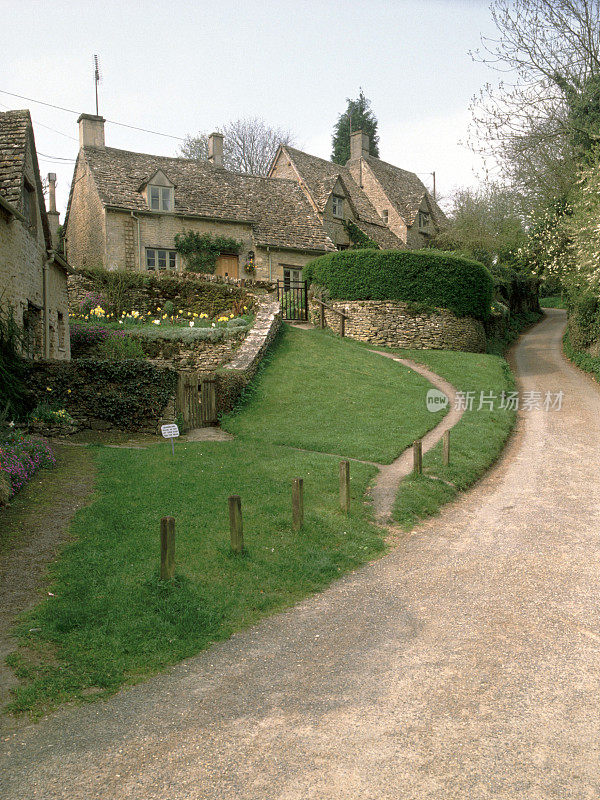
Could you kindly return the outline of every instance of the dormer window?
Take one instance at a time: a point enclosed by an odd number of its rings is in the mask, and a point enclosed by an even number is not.
[[[343,197],[336,195],[332,195],[332,212],[334,217],[339,218],[343,218]]]
[[[382,218],[385,225],[388,225],[389,217],[388,211],[387,209],[383,209],[382,212]]]
[[[156,211],[172,211],[174,206],[173,189],[169,187],[150,185],[148,187],[148,204],[151,210]]]
[[[418,213],[418,227],[419,231],[423,232],[428,233],[430,228],[430,212],[420,211]]]

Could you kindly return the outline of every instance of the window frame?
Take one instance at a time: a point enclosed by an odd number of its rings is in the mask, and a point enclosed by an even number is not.
[[[343,196],[332,194],[332,214],[334,218],[339,219],[344,219],[344,200]]]
[[[174,191],[173,187],[168,187],[157,184],[148,184],[147,191],[147,203],[150,210],[156,212],[168,213],[174,211]],[[153,207],[153,191],[157,192],[158,207]],[[166,204],[164,193],[168,193],[168,199]]]
[[[389,225],[389,213],[388,209],[383,209],[382,212],[382,219],[385,225]]]
[[[177,251],[171,248],[159,247],[145,247],[145,265],[146,271],[158,272],[162,271],[171,272],[178,272],[179,263]],[[165,253],[165,267],[160,266],[160,253]],[[153,266],[149,266],[150,254],[152,254]],[[173,266],[170,265],[172,261]]]
[[[430,231],[431,219],[431,213],[428,211],[418,210],[418,230],[421,232],[427,233]]]
[[[23,184],[23,214],[26,218],[29,227],[34,234],[37,230],[37,194],[34,186],[32,186],[29,180],[25,176]]]

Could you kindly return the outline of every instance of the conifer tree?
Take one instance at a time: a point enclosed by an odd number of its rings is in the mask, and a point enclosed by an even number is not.
[[[361,130],[369,136],[370,144],[369,152],[371,156],[379,157],[379,137],[377,133],[378,122],[370,107],[370,102],[365,96],[361,88],[358,96],[355,100],[347,98],[347,108],[345,112],[339,115],[338,120],[335,125],[332,140],[333,149],[331,159],[334,163],[345,164],[350,157],[350,134]]]

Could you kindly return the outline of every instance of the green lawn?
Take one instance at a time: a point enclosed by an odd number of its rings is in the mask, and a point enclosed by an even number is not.
[[[474,392],[473,409],[465,411],[460,421],[451,431],[451,462],[447,467],[442,464],[442,442],[423,456],[424,476],[406,478],[401,485],[393,516],[404,528],[409,529],[420,519],[437,513],[441,505],[454,498],[457,492],[471,486],[498,457],[514,424],[516,415],[513,410],[499,409],[499,399],[503,391],[507,393],[515,390],[514,380],[506,361],[495,355],[437,351],[421,351],[403,350],[398,353],[425,365],[450,382],[460,392]],[[480,394],[482,390],[488,397],[495,396],[494,409],[485,404],[479,409]],[[452,486],[428,476],[434,476],[453,484]]]
[[[224,428],[244,440],[263,441],[388,464],[417,438],[423,435],[440,420],[440,415],[433,416],[426,408],[426,394],[431,385],[418,374],[391,360],[373,354],[358,343],[317,330],[305,331],[287,327],[276,354],[241,413],[231,415],[222,422]]]
[[[370,508],[363,498],[377,468],[352,462],[352,507],[348,517],[339,512],[338,458],[326,452],[373,461],[388,461],[440,420],[425,409],[426,381],[393,361],[369,353],[366,347],[322,332],[286,329],[242,406],[223,423],[237,438],[231,442],[178,443],[174,459],[166,442],[141,450],[93,447],[98,476],[94,503],[77,514],[72,527],[73,539],[52,567],[49,594],[19,625],[21,647],[9,660],[22,680],[11,710],[37,716],[68,700],[89,700],[115,692],[123,684],[136,682],[329,584],[335,578],[384,552],[384,531],[372,525]],[[466,487],[496,456],[513,420],[510,414],[468,413],[452,434],[453,464],[445,470],[439,464],[439,449],[424,457],[425,468]],[[500,390],[511,385],[505,362],[493,356],[427,351],[401,351],[403,355],[426,364],[462,390]],[[408,527],[419,517],[433,512],[456,491],[426,477],[403,482],[395,517]],[[158,581],[159,519],[167,514],[176,518],[176,579],[167,585]],[[241,557],[230,554],[227,497],[233,493],[241,495],[247,552]],[[291,487],[294,476],[305,479],[305,525],[299,534],[291,531]]]

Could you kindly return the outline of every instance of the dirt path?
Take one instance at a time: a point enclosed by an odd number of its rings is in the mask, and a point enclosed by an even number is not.
[[[405,538],[392,553],[335,583],[331,588],[177,666],[167,674],[123,692],[106,703],[65,709],[4,739],[0,768],[0,795],[8,800],[65,798],[149,800],[456,800],[596,800],[600,795],[600,485],[596,444],[600,438],[600,390],[560,356],[564,314],[554,311],[522,339],[515,356],[522,391],[565,392],[562,411],[524,411],[505,456],[469,494]]]
[[[58,547],[65,539],[68,526],[75,512],[87,502],[92,491],[94,476],[92,455],[85,448],[68,448],[63,445],[52,445],[58,461],[55,468],[38,472],[29,485],[16,496],[12,504],[0,513],[0,709],[10,700],[10,688],[17,683],[13,673],[5,664],[6,656],[16,649],[16,641],[8,632],[17,616],[41,600],[40,590],[47,567],[52,560]]]

